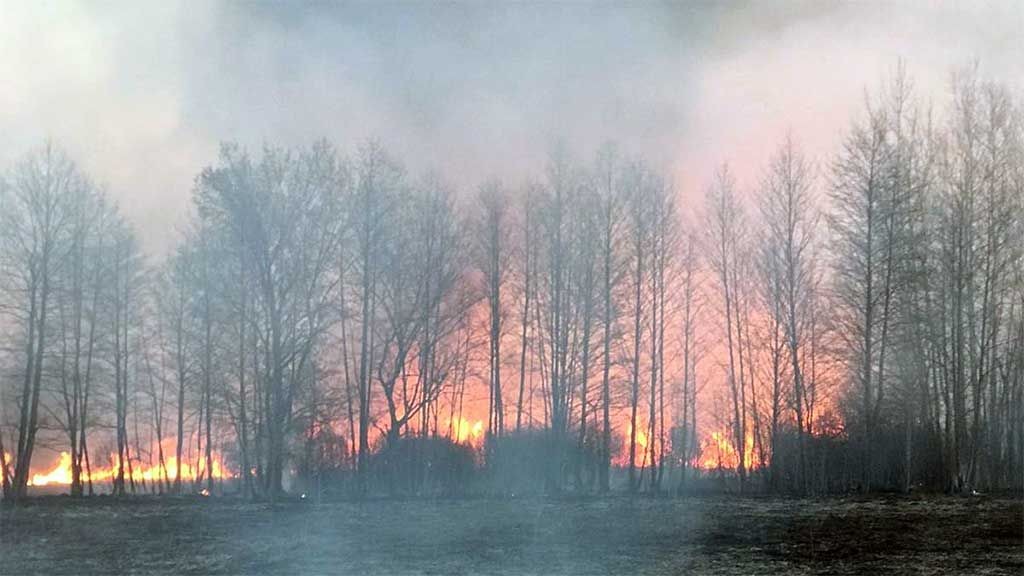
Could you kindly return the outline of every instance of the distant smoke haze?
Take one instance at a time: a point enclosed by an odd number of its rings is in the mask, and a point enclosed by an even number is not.
[[[4,3],[0,20],[0,165],[5,166],[49,137],[61,144],[120,203],[153,254],[172,246],[198,170],[215,160],[219,141],[234,140],[253,149],[263,144],[300,145],[325,136],[346,152],[368,138],[378,138],[416,174],[434,168],[462,190],[495,175],[514,185],[541,174],[548,151],[560,140],[584,160],[607,139],[668,173],[690,207],[699,199],[717,164],[729,160],[743,188],[750,189],[772,149],[789,129],[811,156],[826,162],[849,120],[863,104],[865,87],[873,89],[903,58],[922,98],[944,106],[950,71],[975,63],[1018,90],[1024,81],[1024,10],[1013,2],[970,9],[966,3],[821,4],[817,2],[731,4],[727,6],[573,4],[499,5],[342,5],[170,3]]]

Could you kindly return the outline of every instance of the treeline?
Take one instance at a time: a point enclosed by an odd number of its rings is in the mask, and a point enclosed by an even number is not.
[[[324,140],[302,149],[265,148],[254,154],[229,143],[195,181],[191,219],[176,248],[160,262],[148,261],[116,205],[51,144],[13,165],[0,182],[0,290],[3,339],[0,395],[0,474],[6,499],[26,496],[34,452],[40,442],[71,452],[71,494],[92,493],[90,455],[114,453],[113,492],[215,490],[215,457],[228,457],[243,494],[280,497],[293,479],[336,482],[359,496],[381,490],[421,493],[482,482],[497,490],[606,492],[620,483],[627,491],[685,491],[716,475],[737,489],[797,492],[925,488],[951,491],[1020,489],[1024,468],[1024,227],[1024,145],[1020,102],[1004,85],[957,73],[947,101],[935,110],[919,101],[901,69],[867,104],[830,158],[813,163],[790,136],[779,145],[757,183],[742,193],[727,165],[718,170],[701,208],[685,214],[668,179],[608,144],[587,162],[553,150],[542,177],[515,188],[494,180],[460,196],[439,175],[410,176],[399,161],[375,143],[363,144],[350,159]],[[479,450],[466,447],[470,414],[486,415]],[[155,466],[159,472],[140,488],[131,469]],[[182,479],[188,461],[199,475]]]

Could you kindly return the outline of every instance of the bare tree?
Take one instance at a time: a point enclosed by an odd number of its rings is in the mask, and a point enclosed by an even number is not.
[[[765,286],[769,289],[770,312],[773,317],[774,334],[778,336],[778,326],[782,326],[788,350],[799,446],[799,484],[801,493],[806,490],[807,473],[806,452],[806,436],[808,429],[805,411],[805,392],[802,361],[803,347],[808,321],[805,305],[814,281],[812,253],[817,221],[814,204],[812,168],[796,147],[791,136],[787,137],[774,156],[763,180],[760,207],[765,230],[765,237],[762,243],[767,270]],[[773,454],[777,433],[777,407],[773,402],[772,431]],[[778,399],[778,369],[774,373],[773,398]]]
[[[646,259],[649,249],[650,221],[650,175],[640,166],[632,166],[628,176],[630,227],[630,253],[633,329],[632,341],[630,401],[629,476],[629,485],[631,492],[639,489],[639,481],[636,475],[637,461],[636,449],[639,430],[637,417],[640,396],[642,327],[644,311],[643,293],[648,264]]]
[[[373,358],[373,328],[377,312],[376,287],[378,271],[381,265],[382,247],[386,230],[386,218],[391,210],[392,199],[404,185],[404,171],[378,144],[370,142],[361,148],[357,162],[350,216],[356,249],[355,266],[359,280],[360,324],[358,375],[359,406],[358,489],[360,493],[365,492],[369,451],[369,434],[371,401],[371,385]]]
[[[682,371],[679,390],[680,404],[676,424],[677,433],[673,440],[673,451],[677,453],[681,467],[678,491],[682,493],[685,489],[689,464],[697,455],[698,442],[697,437],[697,391],[696,370],[701,354],[701,339],[697,333],[704,306],[701,287],[700,239],[695,232],[682,233],[679,249],[680,257],[679,294],[681,311],[682,333],[681,337]]]
[[[738,456],[737,471],[742,492],[746,479],[746,404],[745,399],[746,379],[742,363],[743,350],[740,338],[739,320],[737,310],[737,283],[742,274],[743,261],[746,257],[744,213],[736,197],[734,180],[727,166],[723,165],[716,175],[715,181],[708,191],[706,206],[708,221],[707,240],[710,266],[715,275],[723,307],[728,359],[726,375],[732,403],[732,427],[734,447]]]
[[[558,492],[562,489],[565,455],[564,444],[568,428],[572,392],[570,340],[573,326],[571,306],[573,302],[569,273],[572,267],[573,245],[571,234],[573,200],[578,190],[577,176],[565,150],[559,147],[551,154],[548,164],[545,195],[542,201],[544,206],[542,227],[544,244],[543,259],[547,270],[538,283],[539,294],[537,311],[543,322],[538,321],[538,327],[547,340],[541,347],[542,371],[546,370],[547,392],[544,396],[550,410],[550,436],[546,485],[549,491]]]
[[[36,437],[39,428],[40,399],[46,358],[48,354],[52,298],[58,286],[58,276],[68,260],[72,247],[70,230],[74,222],[72,198],[86,184],[70,159],[49,142],[41,149],[26,156],[14,169],[5,186],[4,212],[0,214],[0,256],[5,262],[7,289],[5,293],[11,301],[3,307],[7,315],[23,331],[21,389],[16,399],[19,409],[13,478],[9,494],[16,500],[25,497]]]
[[[844,331],[848,335],[849,363],[855,368],[860,386],[862,429],[862,484],[865,491],[871,485],[873,473],[871,458],[876,418],[881,408],[885,387],[884,360],[888,343],[888,329],[892,315],[890,306],[894,290],[896,214],[898,209],[888,194],[887,169],[890,151],[887,145],[888,119],[883,110],[869,107],[867,120],[854,126],[833,166],[831,227],[834,240],[836,294],[843,315]]]
[[[481,214],[479,221],[479,267],[484,276],[484,293],[487,305],[488,329],[489,392],[488,425],[488,435],[497,439],[504,433],[504,409],[501,382],[501,344],[505,317],[504,302],[502,294],[506,281],[509,254],[508,243],[509,229],[508,197],[500,183],[493,181],[482,186],[477,196]]]
[[[608,492],[610,488],[611,446],[611,393],[612,345],[616,330],[617,311],[613,298],[621,277],[618,243],[622,233],[621,217],[623,210],[622,177],[620,164],[616,150],[608,144],[599,152],[594,172],[598,211],[600,272],[601,276],[602,348],[601,354],[602,362],[601,407],[602,424],[599,477],[599,487],[602,492]]]
[[[468,312],[468,295],[455,289],[462,278],[464,249],[449,189],[434,178],[404,192],[396,209],[396,225],[389,228],[378,284],[379,304],[383,313],[376,328],[380,338],[375,375],[381,386],[390,423],[386,433],[391,446],[401,437],[405,427],[439,398],[448,379],[451,357],[443,344],[457,342],[458,320]],[[415,376],[410,376],[410,369],[416,367]]]
[[[115,213],[101,193],[87,185],[72,191],[69,200],[72,204],[73,224],[70,228],[71,254],[70,265],[63,268],[59,283],[57,303],[60,321],[61,348],[59,378],[60,382],[57,401],[64,410],[58,416],[62,427],[67,434],[71,457],[71,495],[83,494],[83,472],[88,416],[88,401],[93,379],[93,361],[98,340],[106,331],[101,318],[100,301],[105,295],[105,288],[101,281],[105,276],[107,235]]]
[[[220,166],[205,169],[199,178],[195,195],[201,219],[246,242],[246,256],[258,302],[264,359],[266,453],[267,475],[265,479],[267,493],[274,498],[282,492],[282,475],[287,460],[286,443],[296,397],[305,378],[310,377],[316,346],[329,326],[331,297],[336,280],[335,267],[344,225],[340,210],[342,196],[347,192],[348,172],[329,144],[320,141],[308,149],[294,152],[267,148],[256,165],[235,146],[222,146]]]
[[[116,430],[118,457],[113,489],[116,496],[126,494],[125,479],[126,473],[133,492],[135,488],[128,424],[129,403],[132,397],[129,376],[129,365],[132,349],[130,341],[140,289],[141,267],[141,256],[135,239],[129,227],[123,221],[117,220],[114,224],[111,245],[111,274],[112,292],[109,300],[113,350],[111,359],[114,375]]]
[[[521,329],[519,363],[519,383],[516,407],[516,431],[521,430],[524,412],[524,399],[526,399],[527,365],[527,353],[530,342],[531,324],[531,304],[536,307],[536,295],[538,248],[538,216],[535,201],[539,193],[533,185],[527,187],[522,206],[523,221],[521,229],[520,257],[521,267],[518,276],[522,278],[522,288],[520,296],[522,300],[522,311],[519,320]]]
[[[164,333],[161,339],[167,349],[164,355],[168,360],[170,377],[175,395],[175,440],[173,492],[180,493],[182,486],[183,465],[185,456],[185,439],[187,392],[194,381],[196,371],[195,336],[195,318],[191,285],[194,246],[182,243],[177,250],[162,266],[156,284],[156,307]]]

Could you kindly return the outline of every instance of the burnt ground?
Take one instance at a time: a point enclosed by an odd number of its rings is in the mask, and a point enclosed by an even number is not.
[[[1020,500],[952,497],[803,500],[745,498],[645,499],[620,498],[576,501],[505,500],[403,501],[315,504],[304,500],[272,506],[228,500],[142,498],[119,501],[104,497],[82,501],[52,496],[0,511],[0,575],[33,574],[453,574],[1024,574],[1024,505]]]

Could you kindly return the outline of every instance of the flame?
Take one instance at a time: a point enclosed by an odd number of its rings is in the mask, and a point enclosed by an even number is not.
[[[648,437],[642,428],[637,431],[636,438],[636,443],[639,448],[644,449],[648,448]],[[628,443],[628,441],[632,434],[632,423],[627,424],[627,431],[625,437]]]
[[[701,441],[700,455],[697,460],[697,467],[706,470],[712,470],[720,468],[731,469],[737,468],[739,464],[739,457],[729,434],[719,431],[714,431],[708,437]],[[743,446],[744,462],[747,468],[751,468],[757,466],[754,450],[754,443],[752,435],[748,432]]]
[[[472,423],[464,418],[460,418],[448,422],[451,430],[451,438],[458,443],[479,444],[483,437],[484,429],[482,421],[478,420]]]
[[[642,422],[638,421],[638,429],[636,435],[637,466],[640,466],[646,456],[649,443],[648,435],[645,431],[646,427]],[[613,459],[613,463],[617,466],[628,466],[629,462],[628,448],[632,432],[632,425],[627,419],[625,432],[623,439],[625,448],[618,456]]]
[[[177,459],[172,456],[165,459],[166,464],[163,468],[159,464],[151,466],[133,461],[130,477],[127,464],[125,462],[125,480],[161,482],[165,477],[172,482],[177,479]],[[61,452],[58,462],[46,472],[33,474],[29,480],[29,486],[36,487],[58,485],[68,485],[72,484],[71,455],[67,452]],[[83,469],[81,475],[81,482],[105,483],[114,481],[118,475],[118,462],[116,454],[111,454],[108,467],[93,468],[89,474]],[[201,459],[198,468],[183,461],[181,469],[182,479],[190,481],[205,476],[205,459]],[[212,478],[217,479],[232,477],[223,464],[219,455],[215,455],[212,464]]]
[[[57,484],[66,485],[71,484],[72,480],[71,467],[71,458],[69,452],[62,452],[58,462],[49,472],[34,474],[29,481],[29,486],[45,486]]]

